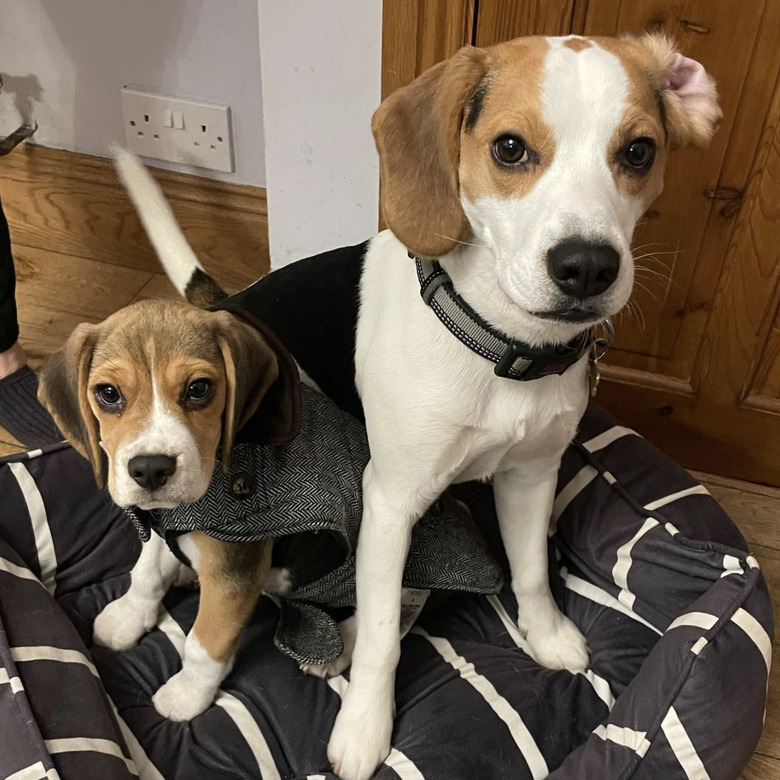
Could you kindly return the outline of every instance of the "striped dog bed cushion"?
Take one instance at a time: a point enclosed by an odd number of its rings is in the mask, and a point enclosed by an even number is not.
[[[754,750],[762,727],[773,630],[771,604],[761,572],[736,528],[702,486],[641,438],[592,405],[562,463],[551,531],[551,575],[556,599],[589,639],[591,670],[579,675],[542,669],[530,659],[514,623],[516,607],[510,592],[488,597],[459,595],[420,619],[402,643],[393,749],[376,777],[419,780],[635,778],[736,778]],[[134,648],[121,654],[90,646],[94,615],[125,590],[140,545],[132,525],[95,486],[87,463],[63,444],[1,464],[0,470],[0,778],[146,779],[333,778],[326,757],[327,741],[349,674],[327,681],[306,677],[272,645],[278,614],[274,602],[262,598],[243,637],[236,663],[213,706],[189,724],[169,723],[153,710],[150,696],[180,668],[184,637],[195,619],[197,592],[171,589],[156,628]],[[489,541],[496,529],[489,488],[462,489]]]

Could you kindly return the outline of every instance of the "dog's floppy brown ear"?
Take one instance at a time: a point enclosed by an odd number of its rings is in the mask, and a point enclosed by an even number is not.
[[[79,453],[90,461],[99,487],[105,486],[105,470],[102,452],[100,447],[99,424],[90,407],[87,396],[90,366],[98,335],[98,327],[85,323],[77,327],[60,350],[51,356],[40,372],[38,398],[51,414],[60,430]]]
[[[671,40],[662,34],[650,33],[638,39],[640,44],[650,55],[654,62],[655,75],[662,105],[663,118],[671,149],[689,146],[703,148],[710,142],[722,117],[715,82],[700,63],[679,53]]]
[[[297,434],[300,410],[299,406],[297,370],[291,358],[273,338],[227,312],[216,312],[220,322],[216,336],[221,350],[227,376],[227,391],[221,444],[223,465],[226,469],[237,432],[252,418],[251,441],[266,444],[279,444],[288,441]]]
[[[410,250],[423,257],[441,257],[469,236],[469,225],[460,203],[458,168],[460,145],[460,131],[464,108],[471,94],[486,73],[487,57],[485,50],[466,46],[448,60],[432,67],[408,85],[394,91],[373,114],[372,127],[380,159],[383,208],[386,222],[399,240]]]

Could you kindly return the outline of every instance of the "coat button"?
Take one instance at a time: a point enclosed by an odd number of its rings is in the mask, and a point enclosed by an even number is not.
[[[244,499],[252,495],[254,489],[254,485],[252,477],[248,472],[237,472],[232,478],[230,488],[233,495],[236,499]]]

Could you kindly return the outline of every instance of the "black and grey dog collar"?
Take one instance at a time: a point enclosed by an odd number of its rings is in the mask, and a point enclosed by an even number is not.
[[[489,325],[455,290],[451,278],[437,261],[420,258],[409,251],[409,257],[415,260],[422,298],[452,334],[473,351],[495,364],[494,373],[498,376],[521,381],[528,381],[550,375],[560,375],[584,356],[598,343],[595,328],[589,328],[567,344],[555,346],[535,347],[509,337]]]

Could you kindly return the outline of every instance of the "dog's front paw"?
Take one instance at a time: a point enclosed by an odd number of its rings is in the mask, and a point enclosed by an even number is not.
[[[527,629],[526,638],[531,656],[541,665],[550,669],[564,669],[574,673],[587,670],[589,663],[589,657],[586,639],[572,621],[559,613],[550,620],[543,623],[534,623]]]
[[[333,661],[323,664],[308,664],[302,663],[298,666],[306,674],[326,679],[342,674],[351,664],[356,638],[356,618],[354,615],[339,623],[343,644],[343,652]]]
[[[333,661],[321,664],[309,664],[303,663],[299,664],[299,668],[307,675],[318,677],[322,679],[326,679],[340,675],[351,665],[352,659],[351,653],[345,652]]]
[[[292,573],[289,568],[274,567],[270,569],[267,577],[263,585],[263,591],[268,594],[283,596],[290,592],[294,586],[294,581]]]
[[[337,775],[344,780],[367,780],[372,777],[376,769],[389,753],[393,721],[393,707],[392,692],[387,696],[367,699],[355,690],[355,695],[349,696],[353,686],[349,686],[335,723],[328,747],[328,757]]]
[[[195,679],[194,675],[183,669],[166,682],[155,694],[152,698],[152,702],[157,712],[170,720],[179,722],[191,720],[206,710],[213,702],[219,689],[219,685],[204,684],[204,680]]]
[[[179,564],[175,578],[172,584],[174,586],[172,587],[189,589],[193,590],[199,588],[199,582],[197,573],[190,567],[183,564]]]
[[[135,646],[142,636],[156,626],[160,605],[155,601],[134,599],[127,593],[118,599],[108,604],[95,620],[93,626],[93,640],[96,645],[119,651],[127,650]]]

